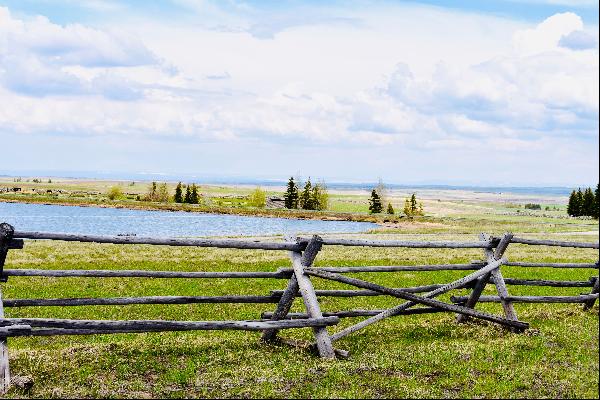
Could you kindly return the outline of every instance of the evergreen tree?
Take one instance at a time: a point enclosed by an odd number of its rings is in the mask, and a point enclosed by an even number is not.
[[[370,201],[369,210],[370,214],[377,213],[381,213],[383,208],[380,197],[375,189],[372,190]]]
[[[599,219],[600,209],[600,184],[597,184],[597,187],[595,191],[594,202],[593,211],[592,215],[595,219]]]
[[[582,216],[583,197],[583,193],[580,187],[578,190],[576,194],[578,207],[577,214],[577,216]]]
[[[298,208],[298,203],[299,199],[298,188],[294,180],[291,176],[288,182],[286,192],[284,195],[285,207],[289,209],[294,209]]]
[[[581,210],[580,214],[586,216],[592,216],[594,211],[594,194],[591,189],[592,188],[588,188],[584,191],[581,206]]]
[[[184,199],[184,203],[191,203],[191,188],[189,184],[188,184],[186,188],[186,191]]]
[[[410,201],[410,205],[411,215],[418,215],[419,212],[418,205],[415,192],[411,196]]]
[[[391,203],[388,203],[387,209],[387,213],[391,215],[394,215],[395,212],[393,207]]]
[[[199,197],[196,185],[195,186],[195,182],[192,186],[190,196],[190,203],[193,204],[198,204],[199,202]]]
[[[409,198],[406,198],[405,201],[404,207],[403,211],[406,216],[410,216],[412,215],[411,211],[411,207]]]
[[[179,182],[175,190],[174,201],[177,203],[183,203],[184,199],[183,197],[182,186],[181,182]]]
[[[569,197],[569,199],[567,208],[567,212],[569,216],[578,216],[579,212],[579,205],[577,199],[577,194],[575,190],[574,189]]]
[[[157,191],[157,182],[153,181],[149,186],[148,188],[148,192],[145,198],[146,201],[156,201]]]
[[[300,208],[307,210],[311,210],[315,209],[313,202],[312,189],[312,184],[309,176],[309,178],[306,183],[303,190],[300,194],[299,199],[299,204]]]

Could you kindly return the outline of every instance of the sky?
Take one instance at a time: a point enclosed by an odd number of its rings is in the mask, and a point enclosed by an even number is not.
[[[339,182],[377,181],[402,184],[451,184],[527,186],[595,185],[598,180],[599,94],[598,0],[384,1],[308,1],[168,0],[161,1],[71,0],[0,0],[0,173],[20,171],[87,171],[95,173],[134,173],[284,179],[292,175]]]

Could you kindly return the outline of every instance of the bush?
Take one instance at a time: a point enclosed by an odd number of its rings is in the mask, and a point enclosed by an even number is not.
[[[541,205],[539,204],[531,203],[527,203],[529,204],[525,204],[524,207],[525,209],[536,210],[541,210]]]
[[[250,196],[249,201],[249,205],[253,207],[262,208],[266,207],[266,192],[259,187],[256,187],[255,189]]]
[[[124,195],[123,191],[120,186],[116,185],[117,186],[112,186],[107,193],[107,197],[111,200],[116,200],[121,199],[125,196]]]

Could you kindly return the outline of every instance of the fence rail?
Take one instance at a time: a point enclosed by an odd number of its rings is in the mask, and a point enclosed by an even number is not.
[[[574,263],[509,261],[504,254],[510,244],[568,247],[586,249],[599,249],[598,243],[573,242],[520,238],[507,233],[499,238],[481,234],[479,241],[466,242],[446,241],[409,241],[321,238],[317,236],[288,238],[284,241],[263,240],[159,238],[126,236],[111,236],[15,231],[9,224],[0,224],[0,281],[21,277],[91,278],[216,279],[287,279],[286,290],[274,289],[262,295],[104,297],[94,298],[3,299],[0,289],[0,392],[10,385],[7,338],[21,336],[77,335],[225,329],[261,331],[264,342],[279,340],[278,332],[284,329],[313,328],[315,341],[311,347],[325,358],[347,356],[347,352],[333,347],[333,342],[386,318],[408,315],[448,312],[456,314],[459,323],[475,318],[495,323],[517,332],[527,329],[528,324],[518,319],[512,303],[582,303],[585,309],[592,307],[598,298],[598,276],[592,276],[588,281],[504,278],[501,272],[502,267],[521,268],[599,269],[599,261]],[[245,250],[288,251],[291,268],[280,268],[275,271],[175,271],[60,269],[3,269],[8,251],[22,249],[27,240],[57,240],[125,245],[130,244],[227,248]],[[204,321],[128,320],[87,320],[36,318],[4,318],[4,308],[31,307],[118,306],[140,304],[166,305],[175,304],[225,304],[276,304],[274,311],[263,312],[258,320]],[[482,249],[484,260],[460,264],[335,266],[314,267],[314,261],[323,246],[354,246],[384,248],[455,249]],[[390,288],[350,276],[354,273],[408,272],[465,271],[466,275],[452,282],[409,287]],[[362,296],[391,296],[403,302],[389,309],[320,310],[319,297],[353,298]],[[590,293],[572,296],[552,296],[509,295],[508,286],[574,288],[591,288]],[[315,290],[312,283],[314,279],[344,283],[356,289],[329,289]],[[495,315],[475,309],[477,302],[494,302],[502,304],[504,315]],[[338,323],[341,318],[367,318],[332,335],[327,330]],[[469,290],[471,295],[453,295],[448,303],[434,298],[455,289]],[[307,312],[290,312],[293,300],[301,296]],[[496,288],[497,296],[481,295],[488,284]]]

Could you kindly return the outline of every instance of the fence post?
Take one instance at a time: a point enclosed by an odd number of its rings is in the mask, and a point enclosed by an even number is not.
[[[7,337],[0,337],[0,394],[5,394],[10,385],[9,359]],[[14,233],[14,228],[10,225],[6,223],[0,223],[0,276],[1,276],[11,240]],[[4,309],[2,297],[2,291],[0,286],[0,318],[4,318]]]
[[[474,287],[472,292],[464,306],[470,308],[474,309],[482,293],[490,279],[493,275],[496,287],[500,296],[503,297],[508,296],[508,294],[504,280],[500,272],[500,267],[479,278]],[[495,251],[493,251],[489,248],[484,248],[484,255],[487,263],[501,259],[509,244],[513,236],[513,233],[505,233],[496,247]],[[506,302],[502,302],[508,304],[505,308],[505,314],[507,318],[517,320],[512,303]],[[482,232],[480,235],[480,240],[485,241],[491,244],[492,240],[491,236]],[[470,318],[466,315],[460,313],[457,317],[457,322],[465,322]],[[500,295],[500,291],[502,291],[504,295]]]
[[[600,285],[599,286],[600,281],[599,277],[593,277],[589,279],[593,282],[593,286],[590,294],[594,294],[599,293]],[[595,303],[596,299],[590,299],[592,300],[588,300],[584,303],[583,310],[587,310],[593,307]]]
[[[289,312],[292,306],[294,300],[297,296],[300,290],[300,289],[295,272],[290,278],[288,285],[283,294],[270,320],[280,320],[285,318]],[[319,251],[322,245],[321,240],[318,236],[318,247],[310,244],[316,239],[314,237],[305,249],[302,255],[302,265],[311,266]],[[271,329],[263,332],[261,340],[265,342],[272,342],[277,340],[278,329]],[[294,241],[293,236],[286,236],[285,240],[289,242]],[[293,257],[293,252],[290,252],[290,257]]]
[[[322,246],[323,240],[315,234],[308,243],[303,253],[292,251],[290,254],[294,271],[298,284],[300,293],[303,299],[309,318],[323,318],[314,288],[308,275],[305,274],[304,268],[310,268],[315,258]],[[331,359],[335,358],[335,354],[331,339],[325,327],[315,327],[313,330],[315,334],[317,348],[321,357]]]
[[[292,274],[288,282],[288,285],[278,303],[276,309],[273,313],[271,320],[280,320],[285,318],[289,312],[296,297],[299,291],[299,286],[295,274]],[[261,340],[265,342],[272,342],[277,339],[278,329],[270,329],[264,331],[262,335]]]

